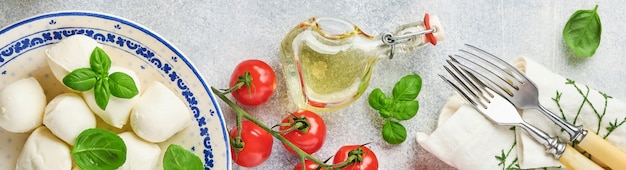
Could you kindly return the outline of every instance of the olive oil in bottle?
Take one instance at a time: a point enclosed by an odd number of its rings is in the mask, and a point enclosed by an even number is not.
[[[312,18],[298,25],[287,34],[281,43],[281,61],[290,96],[298,107],[315,111],[330,111],[342,108],[352,103],[363,94],[369,83],[374,66],[381,58],[390,57],[398,50],[413,50],[430,43],[436,44],[437,40],[443,40],[443,34],[438,19],[434,17],[428,21],[434,27],[427,29],[425,22],[412,23],[402,26],[394,35],[389,33],[377,37],[368,35],[361,31],[358,27],[347,21],[335,18]]]

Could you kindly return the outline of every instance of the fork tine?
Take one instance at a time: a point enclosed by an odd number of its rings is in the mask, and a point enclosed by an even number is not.
[[[450,60],[446,60],[446,61],[450,66],[453,69],[450,69],[444,65],[444,68],[455,80],[463,85],[464,89],[468,91],[471,95],[477,97],[477,95],[474,91],[481,92],[475,84],[471,83],[469,85],[471,86],[467,87],[469,86],[461,80],[460,79],[459,77],[463,77],[467,82],[467,80],[465,76],[456,76],[456,74],[460,73],[457,66],[454,65]],[[452,71],[453,70],[455,71]]]
[[[493,80],[469,67],[464,64],[457,61],[455,65],[458,65],[463,70],[468,73],[466,75],[472,79],[471,82],[475,82],[476,84],[480,84],[481,86],[489,88],[493,91],[503,96],[513,96],[513,93],[511,89],[506,88],[499,85],[500,84],[493,81]],[[471,80],[466,80],[469,81]]]
[[[478,59],[479,61],[477,62],[470,59],[466,57],[460,55],[456,55],[454,56],[462,59],[467,62],[464,63],[472,64],[471,65],[476,67],[484,72],[486,72],[495,77],[502,83],[495,83],[498,84],[504,84],[509,85],[505,87],[501,86],[500,85],[501,88],[506,89],[518,90],[520,85],[521,85],[520,80],[516,78],[508,72],[502,69],[503,68],[479,56],[468,51],[464,50],[461,49],[460,51],[467,54],[471,57]],[[497,71],[499,73],[497,73],[493,71]],[[493,80],[494,82],[497,80]]]
[[[444,76],[440,74],[438,75],[449,85],[469,103],[475,106],[478,105],[478,104],[475,99],[478,96],[476,96],[470,91],[468,91],[463,88],[463,89],[460,87],[458,86],[461,86],[456,84],[458,83],[462,85],[463,84],[458,81],[456,81],[457,83],[455,83],[448,79]],[[444,69],[453,77],[455,77],[451,70],[444,66]]]
[[[493,97],[494,96],[490,92],[485,90],[486,85],[481,81],[477,79],[474,75],[466,70],[466,68],[460,68],[462,64],[456,61],[451,60],[447,60],[447,62],[451,67],[463,80],[459,82],[468,82],[465,84],[469,84],[469,91],[477,91],[480,93],[489,95],[489,97]]]
[[[449,84],[458,92],[470,103],[476,107],[479,105],[483,108],[486,108],[489,102],[489,98],[493,98],[493,94],[489,93],[488,91],[484,90],[485,86],[481,84],[477,84],[481,81],[472,80],[465,74],[472,74],[462,69],[461,69],[454,63],[447,60],[450,67],[444,66],[444,68],[456,81],[459,85],[451,81],[440,75],[441,79],[442,78]],[[487,93],[488,97],[484,95]]]
[[[448,56],[450,57],[452,62],[457,63],[454,65],[459,65],[456,67],[462,67],[462,69],[468,74],[466,75],[470,75],[475,78],[475,76],[471,74],[481,74],[474,71],[476,69],[473,69],[457,60],[456,57],[462,58],[467,61],[471,64],[481,69],[486,71],[492,75],[496,76],[499,79],[503,81],[506,81],[504,80],[496,74],[492,72],[488,69],[483,67],[483,66],[472,61],[464,57],[457,55],[453,56]],[[505,91],[509,88],[503,87],[494,82],[495,85],[493,86],[497,86]],[[482,81],[478,81],[474,80],[474,81],[479,83],[484,86],[486,86]],[[487,78],[487,76],[481,76],[484,77],[488,80],[493,82],[491,79]],[[473,73],[469,73],[468,70],[471,70],[475,72]]]
[[[510,71],[516,75],[515,77],[522,82],[528,82],[533,83],[527,79],[524,75],[523,73],[522,73],[507,62],[496,56],[486,51],[474,46],[469,44],[464,44],[468,47],[483,54],[484,54],[495,61],[509,69]]]
[[[485,90],[485,88],[491,88],[489,89],[493,88],[488,86],[493,86],[493,84],[488,85],[484,83],[475,76],[475,73],[472,73],[473,70],[469,71],[467,69],[463,68],[461,68],[467,77],[465,78],[468,82],[472,82],[472,85],[477,84],[478,84],[482,87],[479,87],[482,89],[483,93],[488,94],[489,94],[489,97],[493,97],[494,93],[493,95],[490,91]]]
[[[473,99],[469,97],[467,93],[456,85],[456,84],[452,82],[448,79],[443,76],[444,75],[439,74],[440,79],[441,78],[459,94],[465,101],[474,106],[476,106],[479,104],[473,100]]]

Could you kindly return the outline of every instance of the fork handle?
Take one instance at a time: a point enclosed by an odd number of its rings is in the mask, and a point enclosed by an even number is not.
[[[604,169],[580,153],[575,149],[568,144],[565,149],[564,151],[559,158],[558,161],[566,167],[571,170],[604,170]]]
[[[626,169],[626,153],[625,153],[596,134],[592,132],[588,131],[586,135],[580,142],[577,146],[589,153],[595,158],[597,158],[598,164],[603,164],[607,165],[610,169]]]

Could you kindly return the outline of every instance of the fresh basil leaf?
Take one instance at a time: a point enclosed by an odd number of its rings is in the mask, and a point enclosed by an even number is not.
[[[373,108],[377,110],[382,110],[380,109],[388,108],[393,102],[393,100],[392,99],[387,97],[382,91],[381,89],[377,88],[370,93],[370,94],[368,98],[369,105]]]
[[[420,76],[416,74],[409,74],[411,75],[404,76],[400,81],[396,83],[393,89],[393,98],[396,100],[403,101],[407,101],[414,100],[418,95],[421,89],[422,84],[422,80]]]
[[[417,114],[419,107],[419,102],[414,100],[410,100],[412,101],[397,101],[393,107],[393,112],[392,117],[393,117],[399,120],[408,120],[412,118]]]
[[[167,149],[164,155],[163,162],[163,166],[164,170],[204,170],[203,164],[201,160],[198,156],[178,145],[174,144],[170,144]]]
[[[107,170],[116,169],[123,165],[126,161],[127,149],[125,144],[119,136],[112,132],[102,129],[92,128],[83,131],[76,137],[75,143],[71,152],[75,163],[83,170]]]
[[[387,142],[391,144],[399,144],[405,141],[406,139],[407,133],[405,127],[401,124],[397,122],[389,120],[383,125],[383,129],[382,131],[383,135],[383,139]]]
[[[92,70],[101,75],[108,75],[108,72],[111,66],[111,60],[107,54],[100,47],[96,47],[92,52],[90,58],[90,65]]]
[[[86,91],[91,89],[95,86],[97,78],[97,74],[95,72],[88,68],[81,68],[75,70],[71,72],[63,78],[63,82],[65,86],[69,87],[71,89],[78,91]]]
[[[95,86],[94,91],[94,95],[96,102],[100,109],[105,110],[108,104],[110,97],[111,93],[109,88],[109,84],[107,79],[98,79]]]
[[[138,94],[138,90],[136,85],[132,77],[124,73],[120,72],[116,72],[109,75],[109,79],[108,81],[111,94],[116,97],[129,99],[137,95]]]
[[[563,37],[565,42],[570,49],[579,56],[585,57],[589,57],[593,55],[598,47],[600,43],[601,38],[602,26],[599,16],[597,12],[598,6],[597,4],[593,10],[578,10],[573,14],[570,17],[565,26],[563,30]]]
[[[380,110],[379,109],[379,114],[384,118],[386,119],[391,117],[392,113],[392,112],[385,108]]]
[[[368,97],[368,102],[371,107],[377,110],[384,108],[381,100],[382,98],[386,98],[385,94],[383,93],[381,89],[377,88],[373,90]]]

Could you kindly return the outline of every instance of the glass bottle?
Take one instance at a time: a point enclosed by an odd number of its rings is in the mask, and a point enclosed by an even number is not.
[[[430,17],[426,14],[424,20],[400,26],[395,33],[385,33],[378,36],[372,36],[365,33],[352,23],[343,19],[328,17],[311,18],[301,23],[288,32],[281,43],[281,60],[284,74],[291,99],[299,109],[305,109],[324,112],[340,109],[352,103],[362,95],[367,87],[371,78],[374,65],[382,58],[388,57],[392,58],[395,53],[401,51],[411,51],[430,43],[436,45],[437,41],[443,40],[443,31],[437,16]]]

